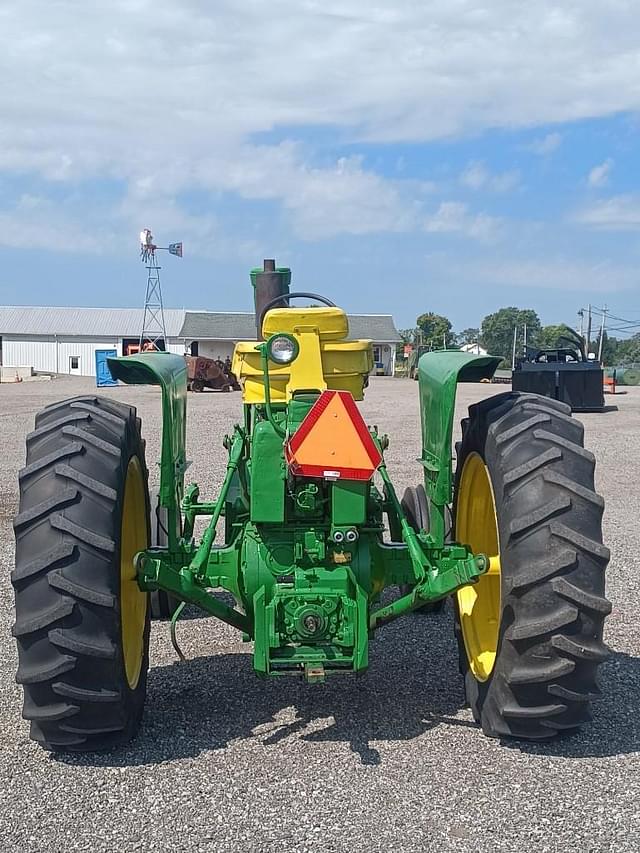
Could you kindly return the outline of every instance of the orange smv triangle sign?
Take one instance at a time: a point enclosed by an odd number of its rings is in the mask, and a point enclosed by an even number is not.
[[[290,468],[295,475],[330,479],[369,480],[383,459],[366,426],[352,396],[348,391],[323,391],[297,430],[286,444],[285,455]]]

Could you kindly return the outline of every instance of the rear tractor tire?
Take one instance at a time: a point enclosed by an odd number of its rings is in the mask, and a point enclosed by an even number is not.
[[[415,487],[408,487],[405,491],[401,504],[403,510],[411,526],[418,532],[422,530],[429,531],[430,525],[428,503],[424,486],[420,484]],[[413,612],[424,614],[437,614],[442,612],[444,608],[445,598],[435,602],[427,603]],[[400,589],[401,595],[408,595],[412,588],[410,584],[401,584]]]
[[[28,435],[26,465],[19,474],[20,504],[14,523],[16,539],[16,565],[11,577],[15,591],[16,621],[12,631],[17,640],[19,665],[16,679],[24,691],[23,717],[31,722],[30,737],[51,751],[89,751],[107,749],[131,739],[139,726],[145,702],[150,629],[148,595],[138,589],[132,557],[149,544],[149,502],[144,447],[135,408],[102,397],[84,396],[51,405],[37,415],[34,431]]]
[[[541,740],[578,729],[589,719],[589,701],[599,695],[596,679],[598,666],[609,654],[603,642],[603,623],[612,606],[604,596],[605,572],[610,552],[603,546],[601,527],[604,500],[594,491],[594,456],[583,447],[583,425],[571,417],[568,405],[536,395],[509,393],[497,395],[471,407],[458,448],[454,506],[455,540],[498,560],[477,583],[460,589],[454,596],[455,625],[466,696],[474,716],[488,736]]]

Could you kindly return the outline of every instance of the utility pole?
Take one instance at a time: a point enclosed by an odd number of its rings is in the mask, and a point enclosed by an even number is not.
[[[580,308],[577,313],[579,318],[579,333],[581,338],[585,337],[584,336],[584,308]]]
[[[527,353],[527,325],[528,324],[524,323],[523,338],[523,354],[526,359]]]
[[[601,362],[602,360],[603,344],[606,322],[606,316],[608,311],[606,303],[603,308],[602,318],[598,350],[598,361]]]
[[[446,332],[443,332],[443,349],[445,350],[447,349]]]
[[[512,370],[515,369],[516,350],[517,340],[517,324],[514,328],[513,340],[512,353]]]
[[[591,336],[592,320],[592,307],[589,302],[588,309],[588,320],[587,327],[586,346],[587,356],[589,355],[590,347]]]

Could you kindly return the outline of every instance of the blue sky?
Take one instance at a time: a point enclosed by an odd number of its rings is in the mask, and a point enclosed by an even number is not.
[[[516,0],[397,2],[278,0],[271,2],[183,0],[94,0],[79,17],[72,1],[8,0],[0,10],[0,304],[138,305],[144,296],[144,270],[136,254],[139,229],[150,226],[160,244],[183,239],[186,256],[164,260],[163,285],[166,305],[223,310],[250,309],[249,268],[272,256],[292,267],[297,288],[322,292],[354,312],[392,312],[399,327],[413,326],[416,315],[430,309],[450,316],[457,330],[478,325],[484,315],[506,304],[536,308],[544,322],[574,322],[577,309],[590,302],[640,321],[640,44],[635,3],[622,0],[605,5],[593,0],[525,4]]]

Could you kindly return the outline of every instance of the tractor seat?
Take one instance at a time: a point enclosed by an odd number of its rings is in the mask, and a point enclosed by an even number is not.
[[[312,306],[313,307],[296,308],[284,307],[271,309],[265,315],[262,326],[262,334],[265,339],[276,333],[284,333],[294,335],[298,331],[316,331],[320,341],[335,341],[344,340],[349,332],[348,320],[344,311],[338,307]]]

